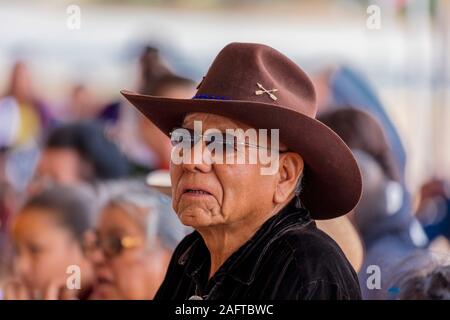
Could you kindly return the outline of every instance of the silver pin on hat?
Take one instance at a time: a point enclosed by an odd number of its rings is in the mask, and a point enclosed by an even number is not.
[[[257,95],[261,95],[265,93],[267,93],[272,100],[276,101],[277,99],[277,98],[273,93],[273,92],[277,92],[279,90],[275,88],[270,90],[265,89],[260,83],[257,83],[257,86],[262,90],[256,90],[255,93]]]

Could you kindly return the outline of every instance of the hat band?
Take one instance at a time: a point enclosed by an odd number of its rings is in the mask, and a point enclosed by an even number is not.
[[[192,99],[204,99],[221,100],[232,100],[231,98],[224,96],[211,95],[205,94],[197,94],[199,95],[195,95]]]

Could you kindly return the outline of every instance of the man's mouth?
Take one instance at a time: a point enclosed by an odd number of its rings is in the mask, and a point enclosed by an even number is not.
[[[201,195],[210,195],[212,194],[204,190],[198,189],[185,189],[183,193],[184,194]]]

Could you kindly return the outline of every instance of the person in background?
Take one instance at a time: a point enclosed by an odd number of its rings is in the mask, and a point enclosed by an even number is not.
[[[91,228],[96,208],[91,194],[85,189],[54,186],[30,198],[16,215],[13,220],[11,233],[15,248],[14,269],[13,278],[6,282],[4,293],[6,299],[84,299],[89,296],[93,274],[91,264],[83,254],[82,245],[85,234]],[[80,288],[67,288],[68,270],[69,266],[78,266],[80,273]]]
[[[172,147],[169,138],[165,135],[152,123],[143,115],[139,113],[138,118],[138,132],[146,146],[155,153],[157,160],[153,169],[165,170],[169,170],[170,156]],[[178,99],[191,98],[195,93],[195,82],[189,79],[170,74],[162,77],[157,81],[153,87],[153,91],[148,93],[151,95]]]
[[[101,105],[94,93],[89,87],[84,84],[79,83],[72,86],[71,90],[69,94],[69,98],[64,107],[59,118],[64,121],[68,122],[83,121],[87,121],[92,120],[97,118],[100,111]]]
[[[424,227],[425,232],[432,243],[431,246],[441,247],[442,251],[450,251],[450,183],[445,179],[441,179],[434,177],[422,185],[419,192],[419,199],[416,211],[416,215]]]
[[[165,170],[168,169],[168,160],[170,156],[170,144],[168,139],[160,134],[151,123],[147,120],[138,112],[126,103],[121,105],[119,115],[119,119],[113,130],[121,147],[129,157],[133,164],[133,171],[142,174],[155,170],[161,169]],[[176,98],[190,98],[194,95],[195,89],[195,85],[193,81],[176,75],[168,66],[161,55],[158,49],[151,47],[145,47],[139,59],[138,83],[136,85],[136,91],[146,95],[157,95]],[[105,110],[101,115],[103,120],[112,115],[116,109],[111,107],[109,110]]]
[[[349,66],[343,65],[335,67],[329,67],[319,72],[313,77],[313,81],[317,90],[319,115],[324,112],[344,108],[349,105],[359,110],[367,112],[377,119],[386,136],[386,140],[393,156],[400,178],[400,182],[404,184],[405,169],[406,163],[406,153],[398,132],[371,84],[361,73]]]
[[[152,299],[164,278],[172,252],[178,243],[186,234],[187,229],[178,220],[176,215],[170,207],[170,200],[165,196],[151,189],[142,182],[135,181],[133,182],[120,182],[108,187],[110,195],[100,215],[97,225],[97,232],[89,239],[87,238],[85,247],[94,265],[95,271],[95,281],[92,299]]]
[[[99,180],[104,180],[115,179],[127,176],[129,170],[128,161],[115,144],[107,138],[100,125],[93,122],[79,122],[61,126],[52,130],[47,138],[38,164],[36,170],[34,178],[29,187],[29,192],[34,192],[49,184],[56,183],[67,185],[75,185],[81,183],[92,183]]]
[[[5,179],[4,161],[2,152],[0,150],[0,286],[3,279],[7,274],[7,271],[10,263],[11,249],[11,241],[8,232],[13,212],[18,205],[19,196],[6,178]]]
[[[7,211],[14,212],[18,208],[13,204],[23,201],[22,197],[33,175],[39,152],[39,146],[44,132],[53,126],[54,120],[49,110],[35,90],[30,72],[26,63],[22,61],[18,61],[13,65],[6,91],[0,95],[0,181],[1,186],[0,195],[6,197],[0,200],[0,207],[3,207],[2,220],[3,227],[0,226],[0,238],[2,237],[2,229],[6,228],[9,220]],[[4,259],[7,259],[7,253],[9,249],[3,247]],[[1,242],[6,242],[0,239]]]
[[[389,286],[387,299],[404,300],[450,300],[450,256],[447,254],[443,254],[427,251],[419,251],[405,258],[394,266],[391,278],[388,280]]]
[[[11,245],[8,232],[12,214],[16,210],[19,200],[19,193],[13,185],[10,177],[11,173],[11,166],[8,164],[10,152],[14,147],[15,136],[17,129],[18,118],[17,106],[11,100],[13,99],[6,100],[4,98],[0,104],[0,287],[6,275],[9,268],[11,252]]]
[[[156,83],[160,78],[173,73],[161,57],[159,50],[156,48],[151,46],[147,46],[143,48],[138,59],[137,91],[145,93],[152,92]],[[119,131],[127,130],[132,131],[132,127],[134,124],[134,117],[135,113],[131,112],[131,109],[123,105],[119,99],[115,99],[97,110],[96,119],[112,127],[119,125],[121,127]],[[123,134],[119,132],[115,134]]]
[[[363,266],[358,274],[363,298],[368,299],[379,299],[383,297],[387,289],[382,279],[386,279],[391,269],[397,262],[417,249],[426,247],[428,243],[426,236],[417,220],[413,216],[409,197],[403,186],[397,165],[381,126],[377,120],[366,112],[352,108],[340,108],[323,114],[318,118],[336,132],[353,151],[357,160],[363,176],[363,196],[353,212],[349,217],[358,229],[363,239],[366,254]],[[367,279],[372,274],[367,272],[367,268],[372,265],[379,266],[381,271],[382,287],[378,289],[370,289],[367,284]]]
[[[28,67],[24,61],[17,61],[14,65],[11,73],[9,86],[2,99],[12,99],[17,106],[19,117],[18,130],[16,134],[15,145],[23,145],[36,141],[36,137],[40,137],[43,133],[45,129],[51,125],[53,120],[48,108],[40,99],[36,94],[34,90],[31,76]]]
[[[399,296],[399,300],[450,300],[450,264],[445,266],[438,267],[424,275],[420,275],[409,279],[403,284],[404,288],[404,293]]]
[[[139,78],[138,91],[143,94],[148,94],[154,91],[158,85],[159,80],[164,77],[169,75],[173,75],[172,71],[167,64],[163,59],[158,49],[154,47],[150,46],[146,46],[143,50],[139,59]]]

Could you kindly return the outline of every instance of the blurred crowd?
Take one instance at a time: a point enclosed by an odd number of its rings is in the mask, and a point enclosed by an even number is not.
[[[180,223],[171,206],[170,192],[151,183],[149,176],[156,173],[166,174],[170,163],[171,141],[151,123],[117,96],[107,103],[98,103],[92,87],[74,83],[65,105],[56,108],[34,91],[34,80],[26,61],[17,61],[11,69],[8,88],[0,96],[0,287],[0,299],[152,299],[163,279],[173,250],[181,239],[192,231]],[[345,217],[318,223],[341,247],[358,274],[364,299],[450,299],[450,191],[447,180],[431,176],[415,194],[410,193],[405,182],[406,159],[415,155],[406,153],[396,129],[377,95],[365,78],[348,66],[326,67],[312,75],[318,96],[319,119],[334,130],[354,152],[363,175],[363,195],[356,209]],[[139,82],[134,91],[144,94],[177,98],[190,98],[195,95],[197,82],[175,74],[162,58],[157,48],[145,47],[139,58]],[[82,277],[77,289],[67,288],[68,266],[77,266]]]

